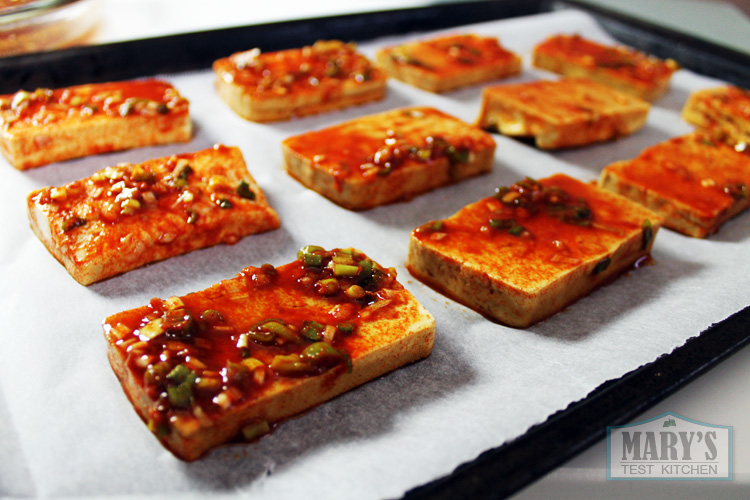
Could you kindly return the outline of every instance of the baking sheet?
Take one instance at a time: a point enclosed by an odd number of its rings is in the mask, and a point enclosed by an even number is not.
[[[412,279],[404,267],[410,230],[428,220],[446,217],[465,205],[527,175],[537,178],[560,172],[591,181],[607,163],[637,155],[644,147],[692,130],[678,115],[689,91],[720,83],[682,70],[674,76],[671,91],[654,105],[646,127],[634,136],[586,148],[548,153],[499,135],[493,173],[401,203],[358,213],[346,211],[301,186],[283,172],[279,143],[286,137],[359,116],[407,105],[431,105],[472,123],[479,112],[480,87],[435,96],[392,80],[385,101],[285,123],[259,125],[239,119],[216,96],[210,71],[167,76],[190,100],[197,133],[191,143],[119,152],[18,173],[2,161],[0,192],[4,229],[0,247],[0,310],[7,326],[0,335],[0,495],[33,496],[172,495],[357,498],[390,498],[449,472],[486,450],[518,436],[600,385],[652,360],[748,304],[747,259],[750,217],[741,215],[709,240],[694,240],[663,229],[657,236],[653,250],[654,264],[632,272],[527,331],[498,326]],[[297,249],[307,243],[331,247],[358,246],[385,266],[396,266],[402,283],[437,317],[436,347],[429,359],[393,372],[284,423],[257,443],[221,448],[197,463],[185,464],[164,450],[132,410],[107,363],[100,321],[109,314],[147,303],[151,297],[166,297],[203,289],[249,265],[282,264],[293,259]],[[86,288],[75,283],[32,234],[24,212],[26,194],[39,186],[63,184],[124,160],[132,162],[208,147],[217,142],[240,146],[252,173],[283,220],[279,230],[246,238],[234,246],[219,246],[161,262]],[[531,47],[551,33],[573,32],[611,43],[591,18],[581,12],[565,11],[453,29],[500,36],[504,45],[524,56],[524,73],[510,82],[554,77],[529,65]],[[382,45],[426,36],[413,34],[360,45],[370,57]]]

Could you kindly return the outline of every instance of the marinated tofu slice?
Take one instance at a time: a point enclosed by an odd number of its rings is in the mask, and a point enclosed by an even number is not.
[[[389,75],[419,88],[433,92],[443,92],[519,74],[521,70],[521,57],[502,47],[497,38],[470,34],[456,34],[389,47],[377,52],[377,62]]]
[[[164,300],[154,298],[149,305],[110,316],[103,322],[110,362],[135,410],[165,447],[182,460],[194,460],[212,448],[237,438],[251,440],[269,431],[274,423],[310,408],[396,368],[430,355],[433,345],[435,320],[396,279],[395,269],[385,269],[357,249],[326,250],[309,245],[298,252],[297,260],[277,268],[268,264],[244,269],[234,278],[223,281],[203,291]]]
[[[585,78],[566,78],[556,81],[542,80],[528,83],[499,85],[484,88],[480,115],[477,122],[480,128],[510,136],[533,137],[538,148],[549,149],[587,145],[592,143],[614,139],[634,133],[645,125],[650,105],[641,99],[624,94],[604,85]]]
[[[189,103],[170,83],[160,80],[149,79],[133,81],[92,84],[56,89],[38,89],[32,92],[22,90],[10,95],[0,96],[0,123],[2,130],[0,137],[0,150],[15,168],[23,170],[65,160],[101,153],[159,144],[190,141],[192,133],[192,124],[189,113]]]
[[[103,169],[89,177],[58,187],[48,187],[34,191],[27,197],[27,208],[32,230],[52,254],[80,284],[87,285],[150,263],[219,243],[234,244],[246,235],[278,228],[280,224],[277,214],[268,204],[263,193],[247,170],[242,154],[238,148],[218,145],[205,150],[151,160],[138,164],[121,164]]]
[[[282,142],[286,171],[307,187],[348,209],[361,210],[410,198],[441,186],[492,170],[495,143],[490,134],[436,109],[427,107],[414,107],[398,109],[359,118],[320,130],[291,137]]]
[[[598,183],[602,188],[621,194],[657,212],[663,219],[663,225],[687,235],[702,238],[717,232],[722,224],[750,206],[750,156],[736,151],[731,147],[701,133],[694,133],[666,141],[646,149],[636,158],[611,164],[603,170]]]
[[[661,97],[667,90],[672,75],[680,66],[672,59],[663,60],[628,47],[602,44],[576,35],[559,34],[551,36],[535,47],[533,53],[533,65],[568,77],[583,77],[600,82],[624,93],[649,101],[653,101]]]
[[[469,205],[447,219],[428,222],[411,232],[407,266],[412,275],[436,290],[494,320],[515,327],[527,327],[561,310],[601,285],[611,281],[650,251],[660,220],[657,214],[625,198],[559,174],[539,181],[528,178],[509,187],[498,188],[496,194]]]
[[[717,140],[724,142],[734,147],[741,152],[747,151],[750,144],[750,91],[737,87],[727,86],[723,87],[700,90],[691,93],[682,111],[682,117],[689,123],[694,125]]]
[[[248,120],[259,122],[287,120],[294,116],[304,116],[338,109],[381,99],[385,96],[387,76],[356,50],[356,45],[333,40],[317,42],[311,46],[275,52],[263,53],[258,49],[235,53],[228,57],[217,60],[213,65],[218,93],[234,112]]]

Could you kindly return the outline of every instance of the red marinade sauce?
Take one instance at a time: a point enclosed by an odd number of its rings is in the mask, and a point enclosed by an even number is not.
[[[744,120],[750,120],[750,90],[748,90],[733,86],[729,86],[712,91],[706,91],[701,93],[702,97],[701,102],[710,109],[719,111],[734,118]]]
[[[740,199],[747,197],[750,184],[750,156],[738,152],[733,148],[702,134],[690,134],[665,141],[646,149],[635,159],[612,167],[617,174],[628,181],[641,186],[646,190],[683,203],[705,217],[714,217],[726,211]]]
[[[358,178],[374,181],[396,169],[404,169],[414,165],[448,160],[452,164],[468,162],[471,153],[479,149],[486,149],[495,146],[490,135],[436,109],[427,107],[416,107],[396,110],[368,116],[322,129],[290,137],[283,144],[319,168],[327,170],[337,179]]]
[[[625,200],[615,204],[611,196],[596,195],[596,188],[562,175],[540,180],[526,179],[506,188],[499,188],[497,194],[467,206],[450,218],[425,224],[414,231],[412,235],[426,246],[443,250],[489,270],[503,280],[524,288],[537,286],[539,282],[558,276],[561,271],[575,268],[586,260],[599,256],[605,257],[628,234],[641,229],[644,223],[641,211],[631,215],[622,211],[634,203]],[[497,265],[498,261],[505,262],[501,267]]]
[[[395,61],[404,64],[409,64],[437,74],[446,76],[463,73],[469,67],[493,66],[499,64],[506,64],[517,58],[514,53],[503,48],[496,38],[467,34],[463,35],[454,35],[416,42],[405,46],[406,55],[401,56],[397,47],[392,56]]]
[[[192,167],[197,158],[212,154],[229,156],[229,147],[217,145],[209,150],[181,154],[161,159],[150,160],[141,164],[124,163],[109,167],[95,173],[90,177],[72,182],[61,187],[49,187],[39,190],[34,196],[34,201],[40,205],[49,205],[54,213],[56,221],[62,221],[59,231],[65,233],[94,222],[108,226],[116,225],[124,219],[134,217],[147,218],[151,225],[168,218],[165,214],[172,214],[192,225],[202,224],[208,220],[208,210],[218,208],[229,210],[241,200],[235,185],[225,184],[210,186],[209,172],[198,172]],[[254,193],[247,192],[244,197],[254,198]],[[155,212],[159,213],[159,219],[149,215]]]
[[[157,404],[157,413],[149,418],[167,418],[174,413],[199,406],[207,417],[220,413],[225,403],[252,400],[273,382],[289,378],[312,376],[332,370],[344,373],[358,355],[356,337],[363,319],[358,315],[363,308],[380,303],[379,314],[396,314],[393,310],[399,301],[388,291],[402,289],[395,279],[395,272],[384,269],[360,252],[352,249],[326,251],[319,247],[309,246],[300,250],[297,261],[275,268],[268,264],[259,268],[247,267],[236,278],[222,282],[204,291],[166,300],[152,299],[149,305],[109,317],[106,326],[110,340],[126,331],[115,344],[121,352],[126,353],[128,370]]]
[[[568,60],[582,66],[600,68],[624,78],[642,83],[650,84],[657,80],[668,78],[674,71],[676,67],[674,64],[669,64],[657,58],[623,46],[607,46],[585,39],[578,35],[559,35],[550,38],[540,44],[536,50],[541,53],[545,53]]]
[[[170,114],[184,114],[188,112],[188,103],[170,83],[157,79],[140,80],[82,85],[52,90],[43,88],[30,92],[22,90],[10,95],[0,96],[0,121],[7,130],[21,126],[36,127],[64,120],[80,120],[103,115],[124,117],[129,116],[154,116]]]
[[[271,96],[283,96],[289,93],[298,93],[318,92],[323,88],[340,85],[345,82],[354,85],[363,83],[371,80],[384,78],[382,72],[372,65],[366,57],[356,52],[355,46],[337,41],[319,41],[311,46],[274,52],[262,53],[257,49],[238,53],[214,62],[214,69],[219,76],[227,82],[245,87],[254,97]]]

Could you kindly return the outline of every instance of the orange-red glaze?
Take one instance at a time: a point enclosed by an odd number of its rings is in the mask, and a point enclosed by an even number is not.
[[[226,176],[228,172],[222,162],[230,163],[237,149],[217,144],[214,148],[191,153],[185,153],[140,164],[121,164],[104,169],[87,178],[74,181],[61,187],[45,187],[30,194],[30,201],[49,213],[53,232],[58,234],[71,233],[78,228],[95,222],[98,228],[141,224],[147,221],[149,225],[164,223],[163,231],[157,231],[164,235],[174,233],[174,220],[183,221],[191,226],[207,229],[208,221],[214,218],[210,212],[220,213],[240,204],[250,203],[257,197],[258,193],[250,193],[250,199],[245,199],[237,193],[239,183],[231,183]],[[196,159],[203,161],[210,156],[218,158],[214,166],[197,173],[191,166]],[[101,241],[110,234],[102,230],[92,242],[103,247],[117,247],[117,240],[108,244]],[[65,223],[74,219],[81,220],[72,227]]]
[[[229,57],[217,60],[213,67],[217,75],[226,82],[241,86],[256,99],[284,96],[288,94],[303,95],[307,93],[317,93],[324,89],[338,87],[344,84],[353,85],[371,80],[384,78],[383,73],[372,65],[368,59],[356,51],[354,44],[346,44],[336,41],[320,41],[311,46],[274,52],[262,53],[258,49],[236,53]]]
[[[462,73],[469,68],[478,68],[500,64],[508,64],[519,57],[513,53],[502,47],[495,37],[483,37],[471,34],[447,36],[403,45],[389,49],[392,60],[398,64],[408,65],[427,72],[446,77]]]
[[[398,110],[364,117],[320,130],[291,137],[284,141],[285,145],[299,155],[310,160],[316,168],[328,170],[338,181],[347,178],[364,178],[375,182],[380,175],[386,175],[394,168],[407,169],[412,165],[429,163],[447,157],[452,162],[472,151],[494,147],[494,142],[490,135],[434,108],[418,107]]]
[[[704,114],[705,118],[711,122],[723,120],[732,120],[736,119],[750,121],[750,91],[740,88],[732,86],[721,88],[694,92],[696,101],[693,105],[697,107],[703,106],[702,112],[708,111],[710,114]]]
[[[467,206],[453,216],[438,223],[428,223],[415,230],[412,236],[429,247],[445,249],[444,253],[459,255],[480,267],[487,267],[501,281],[520,288],[533,289],[538,285],[559,276],[561,272],[574,269],[586,260],[607,254],[629,233],[642,228],[644,219],[626,212],[632,202],[622,199],[616,199],[592,186],[559,174],[539,181],[546,188],[558,188],[566,193],[568,202],[572,206],[580,203],[590,209],[590,222],[579,224],[562,222],[557,212],[548,210],[544,202],[534,203],[535,208],[512,206],[493,196]],[[490,219],[512,219],[516,225],[524,229],[514,236],[508,228],[492,228]],[[504,261],[507,265],[497,266],[497,261]]]
[[[211,390],[201,390],[197,383],[193,388],[193,402],[209,415],[217,415],[222,409],[215,399],[218,393],[227,393],[236,398],[233,402],[253,399],[274,381],[292,375],[275,373],[270,365],[276,355],[299,354],[312,343],[324,341],[342,353],[343,357],[301,376],[313,375],[329,370],[346,371],[345,355],[355,361],[362,351],[372,350],[358,336],[357,331],[361,324],[369,319],[373,303],[381,305],[377,310],[378,319],[393,318],[404,299],[400,291],[404,289],[395,279],[395,272],[385,270],[356,250],[352,251],[352,261],[359,269],[358,275],[348,277],[335,277],[340,287],[334,294],[325,295],[320,292],[320,281],[334,277],[328,263],[343,256],[340,250],[327,251],[320,249],[319,253],[324,255],[322,266],[310,266],[299,260],[275,268],[267,264],[260,268],[248,267],[232,279],[220,283],[206,290],[167,300],[152,299],[149,305],[115,314],[104,321],[105,332],[110,343],[117,346],[127,359],[128,368],[153,400],[161,402],[165,417],[175,410],[161,393],[169,383],[165,380],[156,383],[144,381],[144,376],[158,363],[167,363],[170,368],[183,363],[201,377],[217,380],[221,383]],[[192,317],[193,325],[188,335],[164,333],[150,339],[144,335],[144,327],[165,314],[170,309]],[[271,319],[280,320],[294,331],[294,340],[279,340],[266,344],[249,339],[241,340],[242,335],[254,331],[257,323]],[[313,340],[301,336],[301,327],[310,320],[336,331],[332,338]],[[244,378],[234,378],[227,368],[229,363],[240,364],[251,357],[262,362]],[[364,294],[356,299],[344,290],[354,285],[361,286]],[[369,262],[377,278],[370,278],[365,265]],[[336,330],[340,325],[352,325],[352,331]],[[263,375],[254,379],[256,370]]]
[[[706,217],[713,217],[724,212],[736,203],[735,196],[747,196],[747,190],[750,185],[750,155],[739,153],[731,147],[700,134],[690,134],[669,140],[646,149],[635,159],[608,167],[619,177],[625,181],[637,185],[662,197],[673,199],[685,204]]]
[[[206,150],[150,160],[141,164],[120,164],[94,173],[91,177],[75,181],[61,187],[47,187],[30,193],[27,201],[32,228],[54,256],[63,263],[74,278],[85,285],[125,272],[145,264],[220,243],[233,244],[244,236],[279,227],[279,219],[250,175],[238,148],[217,145]]]
[[[564,60],[576,65],[589,68],[597,68],[619,78],[635,82],[641,85],[654,83],[670,77],[677,67],[674,63],[668,63],[657,58],[627,47],[603,45],[576,35],[556,35],[547,39],[535,48],[535,52]]]
[[[627,112],[648,112],[648,104],[640,100],[616,91],[602,84],[583,78],[565,78],[558,80],[540,80],[522,83],[490,86],[484,89],[485,101],[496,101],[525,113],[524,120],[530,124],[561,123],[594,123],[602,118]]]
[[[0,96],[0,122],[6,130],[18,131],[20,129],[37,127],[68,120],[77,122],[102,115],[124,117],[134,115],[154,116],[161,114],[183,115],[188,113],[189,102],[169,83],[158,79],[141,80],[82,85],[58,89],[38,89],[32,92],[20,91],[13,94]]]

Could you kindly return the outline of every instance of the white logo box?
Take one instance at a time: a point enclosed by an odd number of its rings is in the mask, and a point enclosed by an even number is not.
[[[732,427],[702,423],[683,417],[672,412],[668,412],[651,419],[628,425],[607,427],[607,480],[732,480]]]

